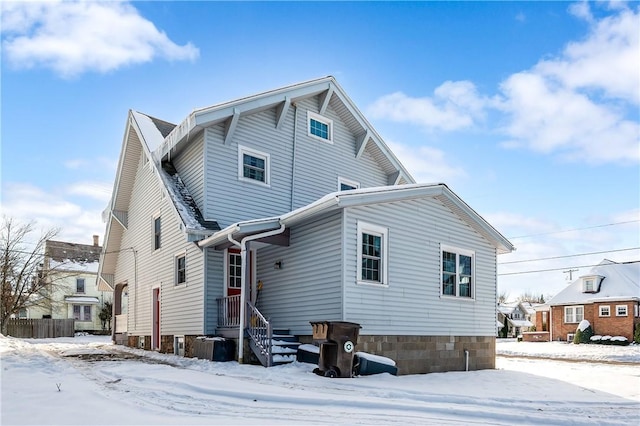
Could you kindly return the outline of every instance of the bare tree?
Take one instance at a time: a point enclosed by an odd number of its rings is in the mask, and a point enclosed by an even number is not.
[[[34,223],[19,223],[12,218],[3,215],[0,232],[0,329],[5,334],[7,320],[24,308],[43,303],[47,300],[47,296],[50,292],[52,283],[43,267],[45,256],[44,250],[46,241],[57,235],[59,230],[54,228],[44,231],[37,240],[33,241],[30,236],[34,231]]]
[[[499,292],[497,298],[498,303],[507,303],[509,295],[508,292],[504,291]]]
[[[519,296],[518,301],[534,303],[545,303],[545,299],[543,294],[541,292],[539,295],[528,291]]]

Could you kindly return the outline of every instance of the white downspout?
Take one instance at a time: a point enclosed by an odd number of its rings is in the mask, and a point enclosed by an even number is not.
[[[247,268],[246,259],[247,243],[254,240],[280,234],[285,230],[285,225],[281,223],[280,228],[262,233],[252,235],[245,237],[239,242],[233,239],[231,234],[228,234],[228,240],[237,246],[239,246],[241,251],[241,262],[242,266],[241,271],[241,296],[240,309],[239,330],[238,353],[238,363],[243,364],[243,359],[245,316],[246,294]]]

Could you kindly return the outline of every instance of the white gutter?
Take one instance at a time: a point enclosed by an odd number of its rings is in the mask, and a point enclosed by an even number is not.
[[[238,354],[238,361],[241,365],[243,362],[244,337],[245,317],[246,293],[247,269],[248,266],[246,261],[247,243],[257,239],[268,237],[282,233],[285,229],[285,225],[281,223],[280,228],[244,237],[240,242],[234,240],[231,233],[227,235],[228,240],[237,246],[239,246],[241,250],[241,262],[242,266],[241,271],[241,297],[240,310],[239,331]]]

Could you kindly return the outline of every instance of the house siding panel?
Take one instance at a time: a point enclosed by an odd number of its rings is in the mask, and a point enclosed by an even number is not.
[[[353,208],[348,209],[346,219],[346,249],[345,277],[346,307],[345,320],[366,324],[360,334],[374,335],[387,334],[418,335],[495,336],[496,269],[495,264],[495,249],[436,199],[422,200]],[[357,220],[388,228],[389,248],[389,287],[357,284]],[[440,297],[440,248],[442,244],[475,251],[475,300]]]
[[[129,297],[128,334],[134,336],[151,334],[152,308],[152,292],[154,287],[160,287],[161,307],[160,305],[161,334],[186,333],[202,333],[203,317],[202,310],[185,309],[185,306],[197,306],[202,304],[203,284],[202,252],[193,244],[186,242],[186,238],[180,227],[180,223],[170,203],[169,197],[162,194],[157,173],[149,167],[140,167],[133,186],[129,208],[129,227],[123,233],[115,276],[115,283],[127,281],[129,285]],[[187,263],[187,285],[178,287],[174,287],[174,258],[176,253],[186,251]],[[152,244],[153,216],[160,213],[162,230],[161,249],[154,250]]]
[[[278,215],[308,204],[329,193],[338,190],[338,177],[360,182],[362,188],[387,185],[387,174],[367,150],[359,159],[355,157],[355,136],[330,107],[324,115],[333,121],[333,143],[328,143],[308,135],[307,126],[307,111],[318,112],[318,98],[300,101],[297,106],[290,108],[280,130],[275,128],[276,119],[275,108],[248,116],[240,117],[232,141],[224,145],[225,125],[212,126],[205,131],[205,155],[206,193],[204,197],[204,214],[207,219],[218,221],[222,228],[239,221]],[[270,155],[270,187],[238,179],[238,144]],[[293,156],[295,111],[297,107],[297,127],[295,131],[295,167]]]
[[[258,250],[258,259],[257,278],[263,281],[263,288],[259,296],[257,306],[273,323],[275,328],[286,328],[295,334],[311,334],[311,327],[308,321],[325,320],[338,320],[342,319],[341,244],[341,214],[337,212],[312,222],[292,229],[290,237],[290,247],[268,246]],[[277,270],[273,267],[276,261],[282,261],[282,269]]]
[[[206,248],[205,253],[206,262],[205,269],[206,282],[205,293],[205,319],[204,332],[208,335],[216,334],[217,320],[217,299],[222,297],[224,293],[224,273],[223,269],[224,261],[224,252],[215,250],[212,248]]]
[[[204,205],[204,163],[205,159],[204,152],[204,136],[201,132],[186,148],[184,152],[177,156],[173,160],[174,165],[178,173],[189,192],[198,206]]]

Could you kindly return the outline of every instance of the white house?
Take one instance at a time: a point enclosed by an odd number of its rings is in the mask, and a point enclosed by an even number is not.
[[[40,302],[32,304],[20,312],[19,318],[30,318],[75,319],[75,331],[100,332],[108,329],[110,325],[101,321],[99,315],[105,303],[111,301],[112,293],[99,290],[96,285],[99,260],[102,249],[99,244],[99,238],[96,234],[93,238],[93,245],[50,240],[45,241],[45,254],[43,268],[43,276],[48,280],[48,285],[45,289],[46,294],[38,295]]]
[[[339,320],[361,324],[357,349],[395,359],[401,374],[465,369],[465,353],[471,369],[495,368],[496,256],[513,250],[514,246],[443,183],[418,185],[332,76],[325,77],[193,111],[177,126],[133,110],[129,113],[111,202],[106,211],[105,250],[100,261],[99,282],[102,289],[115,291],[116,341],[164,352],[176,352],[184,342],[186,356],[192,355],[196,337],[218,335],[239,340],[237,359],[245,362],[253,351],[267,366],[272,360],[263,343],[272,339],[263,330],[285,329],[304,343],[312,340],[310,321]],[[126,313],[123,305],[124,293],[128,298]]]

